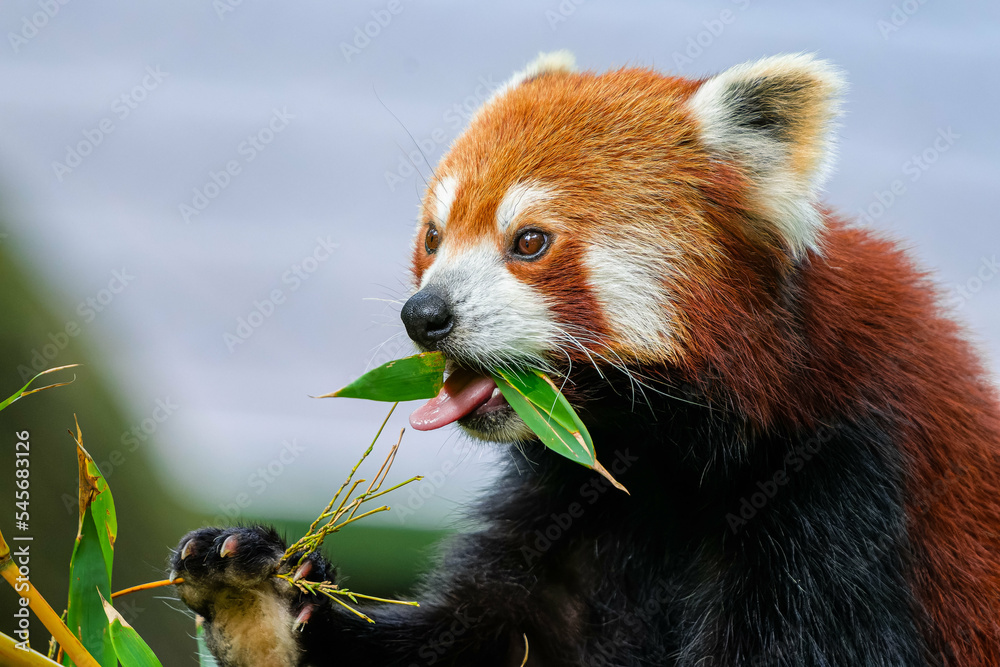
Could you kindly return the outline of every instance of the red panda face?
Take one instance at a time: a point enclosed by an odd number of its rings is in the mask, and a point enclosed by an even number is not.
[[[492,440],[517,440],[531,435],[505,403],[484,371],[505,366],[533,367],[564,375],[576,364],[638,368],[682,364],[696,356],[692,332],[704,308],[700,294],[732,280],[734,262],[781,271],[816,246],[819,217],[813,204],[816,172],[822,171],[826,153],[821,149],[833,111],[829,99],[839,82],[822,64],[798,55],[738,67],[705,82],[666,77],[649,70],[620,70],[601,75],[574,73],[566,53],[542,57],[489,100],[440,163],[423,202],[414,245],[413,270],[417,291],[402,311],[408,333],[421,348],[444,351],[454,368],[442,393],[410,418],[415,428],[436,428],[457,419],[471,433]]]

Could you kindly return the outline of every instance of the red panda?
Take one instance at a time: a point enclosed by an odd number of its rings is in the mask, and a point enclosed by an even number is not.
[[[209,641],[222,664],[523,665],[885,665],[1000,666],[1000,408],[980,360],[941,307],[934,285],[892,242],[848,223],[818,201],[830,168],[843,79],[831,65],[807,55],[778,56],[744,64],[700,81],[639,69],[579,73],[566,52],[541,56],[485,103],[436,168],[421,209],[413,255],[414,293],[402,308],[402,320],[419,349],[444,351],[450,371],[440,395],[412,413],[411,425],[426,430],[457,422],[469,435],[511,446],[510,465],[477,509],[478,528],[453,540],[422,590],[419,609],[373,607],[374,626],[269,577],[285,544],[267,527],[209,528],[186,535],[172,559],[182,600],[205,618]],[[499,393],[486,371],[499,367],[538,367],[565,379],[565,392],[591,430],[598,455],[632,494],[616,492],[597,475],[542,448]],[[313,579],[336,576],[326,559],[314,555],[299,574]]]

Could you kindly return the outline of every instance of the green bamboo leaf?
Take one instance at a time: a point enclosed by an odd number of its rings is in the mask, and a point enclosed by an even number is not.
[[[34,389],[29,391],[28,388],[35,380],[44,375],[68,368],[76,367],[77,363],[64,366],[48,369],[39,373],[29,380],[24,386],[9,397],[0,403],[0,410],[2,410],[17,400],[25,396],[55,387],[64,386],[70,384],[73,380],[67,382],[57,383]]]
[[[494,380],[507,401],[524,422],[548,448],[601,474],[615,487],[627,493],[627,489],[616,480],[597,460],[592,438],[578,415],[550,378],[540,371],[515,371],[497,370],[493,375]]]
[[[109,582],[112,576],[113,554],[117,531],[117,518],[112,494],[107,483],[95,462],[83,446],[81,430],[77,421],[75,438],[77,446],[80,497],[79,501],[81,522],[84,512],[89,509],[98,530],[97,534]]]
[[[503,396],[525,423],[541,440],[550,449],[572,460],[592,468],[595,461],[592,448],[589,448],[583,439],[577,437],[546,411],[552,403],[546,400],[546,407],[537,406],[518,386],[509,383],[504,377],[497,375],[494,379]]]
[[[110,628],[110,636],[118,659],[123,667],[162,667],[160,662],[150,648],[140,636],[124,619],[111,604],[101,597],[104,612]]]
[[[116,667],[117,659],[101,597],[110,598],[114,543],[117,535],[117,523],[113,500],[106,481],[82,443],[82,434],[77,422],[76,440],[79,476],[79,516],[78,533],[71,558],[69,600],[67,610],[67,626],[78,636],[89,653],[104,667]],[[73,664],[67,657],[63,664]]]
[[[105,566],[96,526],[89,508],[85,513],[71,559],[69,600],[67,610],[67,625],[97,662],[104,667],[116,667],[117,659],[110,636],[109,625],[97,592],[110,597],[111,587]],[[73,665],[68,656],[64,656],[63,665]]]
[[[586,428],[565,397],[551,379],[539,370],[518,371],[496,370],[494,378],[498,375],[525,397],[530,402],[548,415],[566,430],[582,439],[592,458],[594,454],[593,442]]]
[[[545,374],[537,370],[522,370],[512,371],[496,369],[491,375],[509,404],[546,446],[554,451],[603,475],[616,487],[627,492],[596,459],[593,441],[584,424],[554,382]],[[444,355],[438,352],[429,352],[389,362],[367,373],[341,390],[320,397],[348,397],[395,402],[418,399],[432,398],[438,394],[442,386],[445,363]]]
[[[204,630],[203,623],[200,616],[196,622],[196,636],[198,651],[199,663],[200,667],[219,667],[218,663],[208,648],[204,635]]]
[[[432,398],[437,395],[443,384],[443,374],[445,366],[445,356],[439,352],[426,352],[386,363],[368,372],[353,382],[338,391],[320,396],[317,398],[338,397],[347,397],[381,401],[396,402]]]
[[[109,487],[92,458],[87,463],[88,474],[94,480],[98,491],[91,501],[90,508],[91,515],[97,529],[103,559],[107,572],[109,583],[111,580],[115,541],[117,536],[117,519],[112,495]]]

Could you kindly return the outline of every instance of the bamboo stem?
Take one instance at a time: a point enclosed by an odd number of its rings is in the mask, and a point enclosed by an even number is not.
[[[60,664],[51,660],[46,656],[31,649],[26,651],[15,647],[16,643],[14,639],[4,634],[0,633],[0,664],[10,667],[48,667]]]
[[[306,534],[312,534],[323,517],[330,512],[344,488],[349,484],[357,470],[373,449],[375,444],[398,404],[398,402],[395,402],[380,426],[373,441],[353,468],[345,481],[337,491],[332,499],[324,511],[313,523]],[[290,548],[287,554],[291,554],[294,550]]]
[[[419,603],[415,601],[407,601],[388,599],[372,596],[370,596],[354,592],[349,592],[353,597],[386,603],[420,607]],[[348,591],[344,591],[344,595],[348,593]]]
[[[357,616],[365,620],[369,623],[376,623],[371,618],[359,610],[355,609],[338,598],[323,591],[329,598],[344,607]]]
[[[375,437],[321,514],[310,526],[306,534],[288,548],[282,558],[282,565],[296,553],[300,553],[296,566],[301,566],[312,552],[316,551],[330,534],[337,532],[349,524],[390,509],[385,505],[358,514],[362,505],[414,481],[421,480],[419,475],[386,489],[382,489],[399,448],[405,429],[401,430],[399,436],[374,476],[363,491],[354,496],[366,479],[353,479],[359,468],[371,453],[398,403],[394,403],[388,414],[381,424]],[[349,598],[353,603],[358,604],[358,598],[381,602],[419,606],[417,602],[404,602],[356,594],[346,589],[340,589],[330,582],[312,582],[293,579],[293,573],[275,575],[300,590],[313,595],[322,594],[370,623],[375,623],[370,617],[342,600],[341,596]]]
[[[173,579],[165,579],[134,586],[112,593],[111,597],[112,599],[139,591],[183,583],[184,579],[180,577]]]
[[[44,598],[30,582],[26,580],[18,581],[19,570],[10,556],[9,547],[0,533],[0,573],[11,585],[20,596],[28,599],[30,608],[78,667],[100,667],[99,663],[90,655],[80,641],[68,628]],[[19,590],[18,586],[22,587],[27,584],[26,590]]]

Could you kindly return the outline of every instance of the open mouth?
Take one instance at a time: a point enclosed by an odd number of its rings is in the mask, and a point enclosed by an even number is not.
[[[437,429],[454,422],[467,418],[483,417],[509,407],[493,379],[489,376],[466,369],[456,368],[448,376],[438,395],[414,411],[410,416],[409,420],[412,427],[417,430],[426,431]]]

